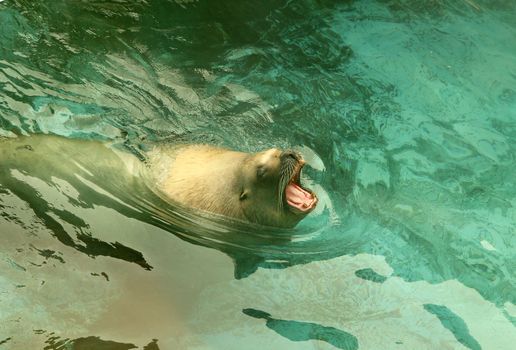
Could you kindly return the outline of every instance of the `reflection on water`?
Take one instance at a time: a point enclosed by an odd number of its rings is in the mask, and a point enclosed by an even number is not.
[[[259,3],[194,1],[108,2],[7,0],[0,3],[0,329],[0,348],[17,349],[74,346],[90,341],[152,349],[321,349],[339,347],[339,335],[348,334],[362,348],[509,349],[516,339],[515,211],[516,65],[516,9],[511,2],[475,0],[417,2],[408,0],[344,2],[303,0],[294,2],[271,0]],[[111,141],[115,147],[137,155],[151,142],[206,142],[252,152],[270,147],[297,148],[312,159],[315,169],[306,169],[314,190],[320,194],[323,204],[293,231],[272,231],[234,224],[171,207],[149,191],[144,178],[135,175],[111,149],[85,139]],[[65,135],[66,139],[22,136],[43,133]],[[250,317],[243,309],[265,317]]]

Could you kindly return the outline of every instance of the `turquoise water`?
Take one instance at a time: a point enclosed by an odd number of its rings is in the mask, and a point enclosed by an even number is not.
[[[516,160],[516,4],[509,1],[269,1],[247,3],[236,1],[5,1],[0,6],[0,349],[113,348],[176,349],[512,349],[516,339]],[[36,134],[55,134],[71,140],[104,140],[136,153],[151,142],[207,142],[250,152],[274,146],[301,149],[313,167],[305,171],[321,200],[318,210],[291,232],[231,228],[209,218],[197,218],[168,207],[124,174],[104,170],[117,162],[109,152],[81,146],[79,153],[23,137]]]

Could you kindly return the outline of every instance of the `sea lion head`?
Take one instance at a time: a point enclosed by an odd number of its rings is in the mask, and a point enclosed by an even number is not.
[[[305,162],[300,153],[290,150],[283,151],[275,148],[250,155],[243,161],[240,198],[239,199],[243,214],[248,221],[259,223],[263,225],[289,228],[294,226],[315,208],[318,200],[316,195],[309,189],[303,187],[300,182],[300,175]]]

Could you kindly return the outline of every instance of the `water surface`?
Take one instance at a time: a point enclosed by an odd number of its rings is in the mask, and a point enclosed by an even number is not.
[[[516,6],[512,2],[473,0],[439,1],[265,1],[252,3],[236,1],[62,1],[44,2],[5,0],[0,6],[0,349],[58,349],[91,345],[116,349],[380,349],[511,349],[516,340],[516,160]],[[211,217],[199,217],[172,207],[147,191],[144,183],[124,172],[106,171],[106,167],[123,167],[111,151],[89,148],[87,140],[107,141],[135,156],[153,142],[204,142],[252,152],[270,147],[299,148],[312,163],[305,173],[323,203],[292,232],[234,227]],[[39,134],[51,134],[86,143],[81,152],[72,153],[50,141],[31,148]]]

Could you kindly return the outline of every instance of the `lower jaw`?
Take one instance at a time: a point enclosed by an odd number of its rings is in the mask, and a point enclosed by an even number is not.
[[[290,211],[296,214],[303,215],[305,215],[311,212],[315,207],[315,202],[310,208],[306,208],[305,210],[297,208],[298,207],[292,206],[287,203],[287,205]]]

